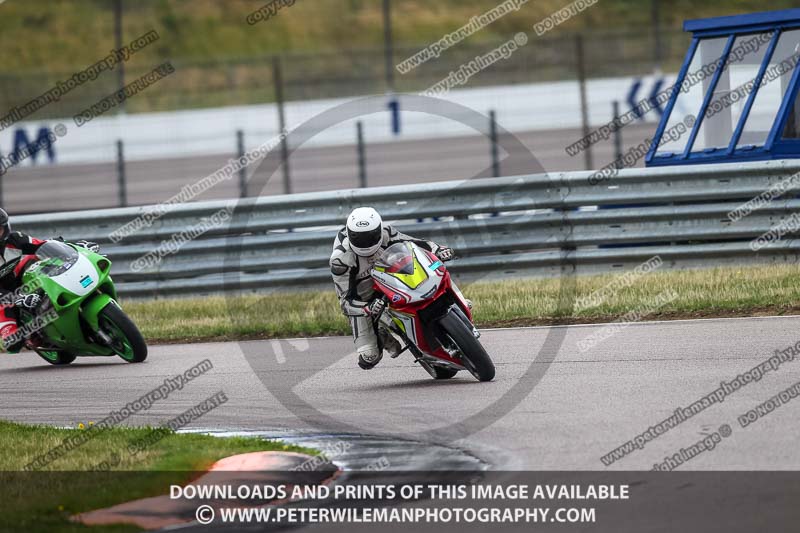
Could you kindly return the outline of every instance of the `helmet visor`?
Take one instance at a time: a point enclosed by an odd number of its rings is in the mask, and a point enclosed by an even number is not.
[[[351,244],[354,248],[367,249],[371,248],[380,242],[382,237],[382,228],[379,224],[379,226],[369,231],[357,232],[348,229],[348,238]]]

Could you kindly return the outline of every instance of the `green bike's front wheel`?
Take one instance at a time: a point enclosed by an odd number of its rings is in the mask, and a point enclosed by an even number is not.
[[[61,350],[50,350],[37,348],[35,351],[42,359],[53,365],[67,365],[73,362],[77,356],[69,352]]]
[[[127,362],[136,363],[144,361],[147,357],[147,346],[142,335],[132,320],[116,304],[112,303],[101,309],[98,318],[99,327],[113,340],[110,347],[115,353]]]

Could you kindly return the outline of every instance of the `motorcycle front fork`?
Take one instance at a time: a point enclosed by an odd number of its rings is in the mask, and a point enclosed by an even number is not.
[[[407,350],[411,352],[415,359],[414,362],[425,362],[425,356],[413,342],[409,340],[406,334],[400,330],[392,320],[388,313],[384,311],[377,321],[377,325],[385,330],[387,334],[391,335],[399,342],[402,347],[400,351],[393,358],[398,356]],[[451,339],[449,344],[438,341],[442,349],[452,357],[460,357],[460,352]],[[476,338],[481,335],[457,305],[454,305],[459,316],[471,329]]]
[[[388,312],[384,311],[378,319],[376,326],[384,331],[387,335],[391,335],[399,344],[402,348],[395,354],[390,357],[395,358],[407,350],[413,354],[416,362],[423,357],[414,343],[410,341],[406,335],[400,330],[391,318]]]

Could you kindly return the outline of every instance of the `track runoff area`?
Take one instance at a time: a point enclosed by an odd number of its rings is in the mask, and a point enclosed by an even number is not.
[[[776,526],[793,517],[797,456],[789,451],[797,438],[791,389],[796,383],[793,333],[800,324],[800,317],[645,322],[633,324],[584,353],[577,347],[607,325],[588,325],[485,330],[481,336],[498,368],[494,381],[482,383],[469,376],[442,382],[432,379],[410,360],[388,360],[367,373],[355,368],[352,339],[340,337],[291,340],[300,350],[292,353],[286,340],[283,364],[276,361],[275,341],[152,346],[148,362],[137,366],[105,359],[80,361],[51,373],[33,359],[0,361],[0,382],[11,393],[0,410],[0,417],[34,423],[75,424],[75,405],[80,405],[82,420],[100,421],[111,412],[133,412],[127,424],[159,426],[183,413],[195,412],[185,427],[223,436],[262,436],[318,450],[283,470],[228,474],[196,472],[188,480],[163,486],[163,494],[191,520],[190,530],[257,528],[268,524],[331,529],[401,526],[421,531],[445,528],[567,529],[640,530],[661,523],[745,531],[767,521]],[[532,354],[555,332],[565,335],[543,374],[544,362],[532,364]],[[87,472],[71,481],[111,479],[127,480],[128,472]],[[18,484],[57,480],[57,475],[39,470],[22,474]],[[771,512],[767,518],[746,509],[754,495],[764,495]],[[246,359],[250,349],[276,362],[255,373]],[[502,399],[524,380],[536,385],[511,404]],[[193,410],[221,392],[225,395],[213,408]],[[280,398],[288,382],[297,396]],[[29,408],[33,400],[48,402],[49,408]],[[127,399],[124,404],[109,406],[109,398]],[[492,404],[495,410],[473,418]],[[525,376],[531,366],[541,374]]]

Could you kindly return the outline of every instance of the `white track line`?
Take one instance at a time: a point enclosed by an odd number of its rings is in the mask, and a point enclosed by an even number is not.
[[[625,322],[626,326],[639,326],[657,324],[669,324],[674,323],[697,322],[713,321],[754,320],[784,319],[791,318],[795,319],[800,318],[800,315],[784,315],[780,316],[730,317],[716,317],[689,319],[661,320],[630,322]],[[568,324],[530,326],[521,326],[506,328],[480,328],[481,331],[502,331],[513,330],[536,329],[561,328],[590,327],[594,327],[615,324],[620,322],[599,322],[597,323]]]

